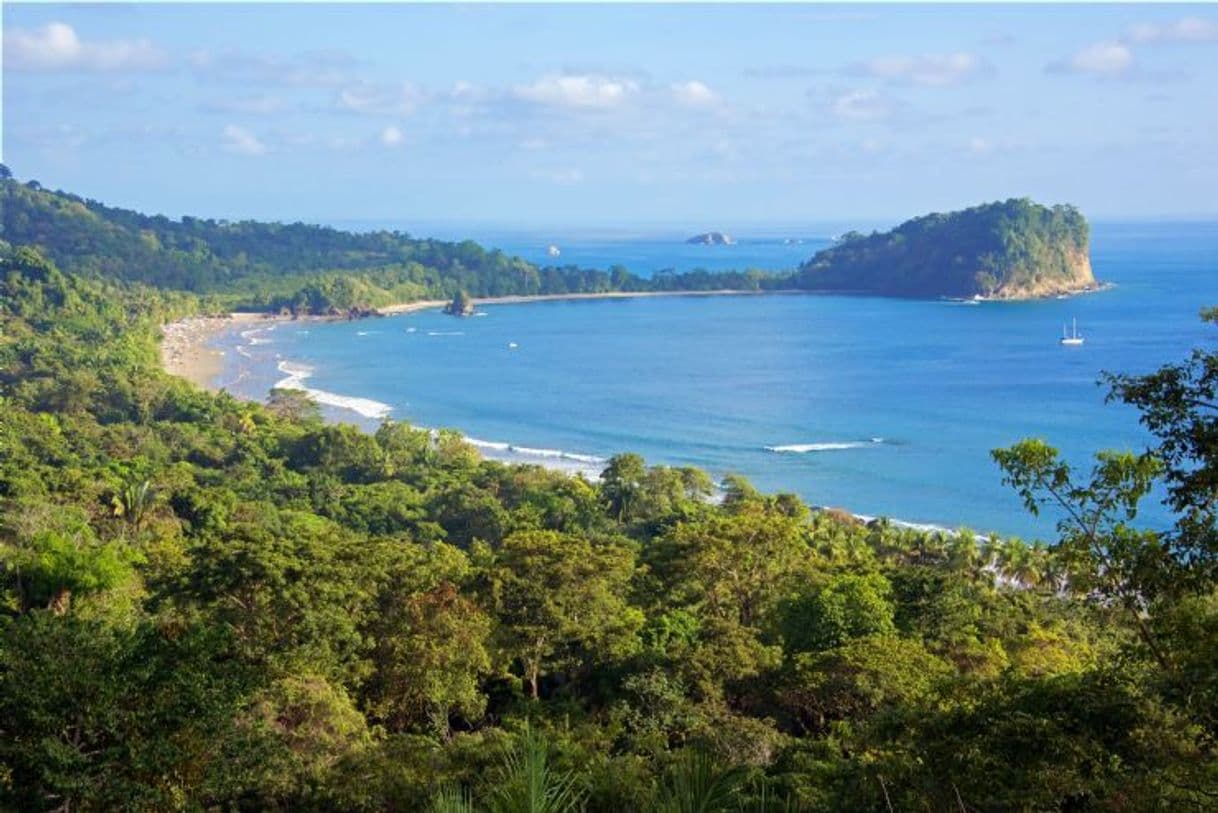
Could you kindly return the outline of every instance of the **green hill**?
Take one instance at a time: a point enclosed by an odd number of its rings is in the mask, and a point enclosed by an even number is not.
[[[619,266],[600,271],[571,265],[540,267],[469,240],[457,242],[415,238],[401,231],[350,232],[312,224],[214,220],[186,216],[178,220],[112,207],[65,192],[45,190],[35,182],[23,183],[0,174],[0,239],[12,244],[36,246],[63,270],[82,275],[149,284],[161,288],[220,296],[225,307],[317,313],[432,298],[450,299],[461,289],[476,297],[660,290],[758,289],[769,277],[759,272],[693,272],[642,278]]]
[[[1088,254],[1089,228],[1085,218],[1072,206],[1045,207],[1026,199],[1012,199],[945,214],[936,213],[910,220],[890,231],[868,235],[851,232],[801,266],[793,280],[797,288],[912,297],[988,297],[1004,299],[1031,298],[1085,290],[1095,286]]]

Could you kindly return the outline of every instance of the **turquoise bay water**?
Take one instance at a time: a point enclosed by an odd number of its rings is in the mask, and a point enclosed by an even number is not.
[[[1028,518],[989,457],[990,450],[1028,436],[1045,437],[1083,466],[1096,448],[1141,448],[1146,439],[1131,409],[1107,404],[1096,380],[1102,370],[1146,372],[1216,338],[1196,317],[1201,306],[1218,303],[1218,224],[1099,224],[1094,228],[1092,257],[1097,276],[1117,286],[1109,291],[1062,300],[978,304],[831,296],[685,297],[487,305],[482,316],[460,320],[435,312],[343,323],[286,323],[226,340],[233,349],[222,383],[236,394],[262,398],[273,383],[290,377],[321,394],[331,416],[372,425],[378,402],[397,420],[462,429],[493,456],[595,471],[600,460],[620,451],[636,451],[652,462],[700,466],[715,475],[741,472],[766,491],[792,490],[814,504],[839,506],[860,514],[1050,538],[1051,522]],[[644,253],[653,269],[682,254],[684,246],[623,244],[621,254]],[[1061,325],[1075,317],[1087,343],[1081,347],[1060,347]],[[1151,525],[1166,522],[1164,511],[1150,504],[1142,517]]]

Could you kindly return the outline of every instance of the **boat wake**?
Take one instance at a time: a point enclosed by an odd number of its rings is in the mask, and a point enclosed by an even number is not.
[[[351,410],[367,418],[377,419],[386,418],[393,408],[389,405],[370,399],[342,395],[308,387],[304,383],[313,373],[313,369],[305,365],[282,360],[277,366],[278,370],[287,376],[274,384],[274,388],[299,391],[318,404]]]

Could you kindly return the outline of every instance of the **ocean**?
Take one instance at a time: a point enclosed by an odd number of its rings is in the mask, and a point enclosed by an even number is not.
[[[494,457],[594,473],[616,452],[635,451],[654,464],[698,466],[716,476],[741,473],[765,491],[794,491],[810,503],[916,523],[1053,540],[1053,517],[1029,517],[989,454],[1024,437],[1044,437],[1086,472],[1097,449],[1143,449],[1149,439],[1130,408],[1105,402],[1106,389],[1096,383],[1103,371],[1145,373],[1218,339],[1218,329],[1198,321],[1199,308],[1218,303],[1218,223],[1093,223],[1092,259],[1096,277],[1114,287],[1078,297],[1018,303],[967,303],[821,295],[677,297],[484,305],[476,318],[458,319],[433,311],[351,322],[280,322],[219,336],[214,342],[226,351],[226,368],[218,383],[240,397],[263,398],[274,383],[309,388],[330,417],[374,427],[383,415],[422,426],[457,428]],[[557,236],[487,233],[477,237],[531,260],[545,263],[548,244],[560,245],[562,261],[603,268],[618,261],[642,275],[670,269],[790,268],[829,242],[831,231],[739,237],[732,247],[686,246],[679,237],[624,235]],[[1150,499],[1139,519],[1151,528],[1171,522],[1165,508]],[[1059,346],[1062,325],[1075,319],[1086,342],[1080,347]]]

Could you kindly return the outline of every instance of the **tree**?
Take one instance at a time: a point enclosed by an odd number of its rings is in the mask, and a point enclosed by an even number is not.
[[[630,453],[617,455],[611,458],[601,475],[601,493],[607,505],[608,512],[620,522],[628,521],[635,504],[639,499],[646,471],[644,459],[636,454]]]
[[[655,542],[647,552],[647,560],[653,571],[667,586],[666,602],[697,607],[702,614],[730,620],[745,626],[761,624],[797,576],[808,550],[797,521],[765,504],[756,504],[750,509],[731,514],[715,513],[693,521],[679,523]]]
[[[258,761],[259,746],[236,726],[237,717],[259,678],[232,658],[225,631],[196,624],[141,620],[133,626],[115,626],[102,621],[36,611],[0,627],[0,762],[4,767],[4,781],[0,783],[0,808],[19,810],[171,809],[190,799],[224,798],[239,787],[242,775]]]
[[[814,732],[823,731],[830,721],[845,719],[862,721],[884,708],[916,704],[930,697],[940,683],[954,672],[947,663],[930,653],[917,641],[890,636],[872,636],[852,640],[838,647],[817,653],[805,653],[795,658],[779,691],[780,703],[793,714],[805,729]]]
[[[71,531],[44,530],[23,542],[0,546],[0,563],[7,587],[16,594],[18,609],[27,611],[35,607],[45,607],[60,615],[68,612],[73,598],[109,590],[131,579],[135,554],[118,542],[100,543],[87,525]]]
[[[480,690],[479,679],[490,671],[491,662],[486,648],[492,621],[474,604],[460,595],[453,584],[445,582],[430,590],[406,596],[383,610],[374,627],[377,644],[373,657],[376,667],[369,689],[373,711],[395,731],[423,727],[447,737],[450,715],[458,714],[472,721],[482,714],[487,700]]]
[[[502,651],[521,666],[531,697],[539,698],[541,676],[580,663],[580,655],[594,662],[625,657],[637,647],[637,632],[643,622],[642,614],[626,602],[626,591],[634,572],[634,555],[627,547],[611,544],[593,544],[585,538],[548,531],[531,531],[509,535],[495,552],[486,576],[486,593],[500,625],[495,636]]]
[[[1029,512],[1037,515],[1043,506],[1051,505],[1063,514],[1058,523],[1060,538],[1056,554],[1068,566],[1072,587],[1081,593],[1116,602],[1127,611],[1146,646],[1163,667],[1168,665],[1167,655],[1158,644],[1146,617],[1152,600],[1167,588],[1173,564],[1169,551],[1157,533],[1137,529],[1128,524],[1136,517],[1138,502],[1148,493],[1161,465],[1150,454],[1099,452],[1089,480],[1078,482],[1069,464],[1060,460],[1057,450],[1040,440],[1031,439],[992,453],[1005,473],[1004,481],[1016,488]]]
[[[1166,365],[1155,372],[1144,376],[1106,375],[1110,387],[1109,400],[1119,400],[1140,410],[1141,422],[1159,441],[1148,453],[1162,464],[1162,475],[1168,487],[1171,507],[1179,514],[1175,529],[1162,538],[1175,569],[1167,585],[1201,591],[1218,582],[1218,351],[1198,349],[1183,363]],[[1218,307],[1202,310],[1201,320],[1218,326]]]
[[[863,575],[847,574],[835,576],[819,590],[790,602],[784,610],[782,622],[785,649],[788,654],[829,649],[840,645],[851,639],[873,635],[890,635],[895,633],[892,586],[884,576],[877,572]]]

